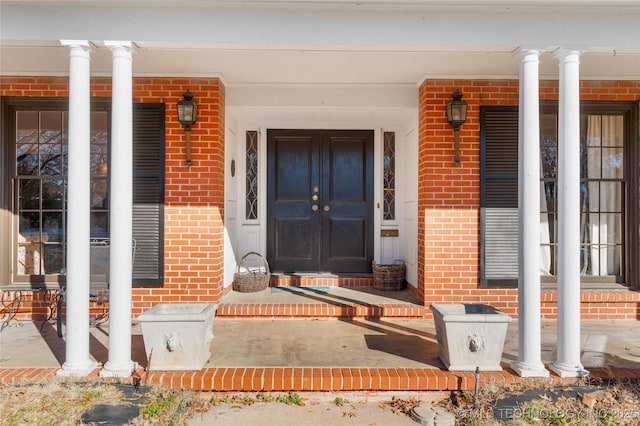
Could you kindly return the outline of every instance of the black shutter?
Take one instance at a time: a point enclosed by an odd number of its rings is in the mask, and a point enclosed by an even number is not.
[[[133,286],[163,286],[163,242],[164,168],[164,104],[134,104],[133,117],[133,236],[135,247],[133,270]]]
[[[481,110],[481,226],[481,286],[516,286],[518,274],[518,107],[484,106]]]

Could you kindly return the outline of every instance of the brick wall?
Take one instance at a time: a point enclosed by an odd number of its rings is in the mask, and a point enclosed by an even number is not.
[[[518,101],[518,80],[426,80],[419,89],[419,268],[417,296],[426,305],[445,302],[490,303],[513,316],[517,315],[517,291],[513,289],[479,289],[479,105],[516,105]],[[136,288],[133,292],[133,316],[159,302],[218,302],[223,292],[224,142],[224,85],[217,79],[153,78],[135,78],[133,91],[135,102],[162,102],[166,103],[165,230],[165,284],[163,288]],[[640,292],[582,292],[583,318],[640,318]],[[2,76],[0,80],[0,95],[7,96],[57,97],[68,96],[68,77],[10,77]],[[581,96],[582,100],[640,101],[640,81],[582,81]],[[445,107],[455,89],[461,89],[469,105],[468,119],[461,131],[461,167],[453,165],[453,133],[444,115]],[[193,91],[200,110],[198,120],[192,130],[192,167],[185,166],[184,130],[177,120],[174,107],[186,89]],[[40,317],[51,310],[50,296],[36,295],[37,303],[31,303],[29,295],[24,296],[27,316]],[[551,290],[542,293],[542,316],[555,319],[557,313],[557,294]],[[92,97],[111,97],[111,78],[92,78],[91,83]],[[558,81],[540,81],[541,100],[558,100]],[[96,316],[104,312],[105,304],[92,306],[92,313]]]
[[[479,114],[481,105],[517,105],[519,84],[518,80],[425,80],[419,90],[419,162],[418,287],[415,293],[427,306],[433,303],[489,303],[511,315],[517,316],[517,289],[487,289],[479,287],[480,183],[480,131]],[[636,292],[599,292],[595,294],[582,292],[583,318],[640,318],[640,295]],[[581,81],[581,100],[612,101],[640,101],[640,81]],[[461,167],[454,166],[453,132],[445,116],[446,105],[451,99],[451,93],[460,89],[468,106],[468,118],[460,132]],[[554,319],[557,315],[557,293],[545,291],[542,298],[542,316]],[[540,100],[558,100],[558,81],[540,81]]]
[[[163,288],[134,288],[133,293],[133,313],[134,317],[158,302],[218,302],[223,290],[223,277],[224,157],[224,116],[225,88],[219,79],[155,78],[134,78],[133,85],[134,102],[157,103],[166,103],[165,140],[165,257],[164,261],[165,279]],[[68,77],[6,77],[0,78],[0,96],[68,97]],[[193,166],[187,167],[185,161],[185,131],[178,121],[175,106],[187,89],[191,90],[199,107],[198,119],[191,132]],[[39,318],[52,307],[49,303],[45,303],[45,295],[35,294],[35,304],[31,300],[31,295],[25,295],[22,310],[29,316]],[[111,78],[91,78],[91,97],[111,97]],[[92,315],[97,316],[103,312],[104,304],[93,304]]]

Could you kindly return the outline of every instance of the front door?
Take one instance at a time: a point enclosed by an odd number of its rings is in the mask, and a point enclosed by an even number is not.
[[[373,250],[373,131],[353,130],[268,130],[267,137],[268,176],[267,203],[267,257],[272,270],[283,272],[370,272]]]

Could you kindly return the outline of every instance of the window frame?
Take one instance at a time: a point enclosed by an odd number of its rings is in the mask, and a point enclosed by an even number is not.
[[[624,188],[625,192],[622,197],[624,224],[621,237],[623,249],[622,257],[624,264],[623,275],[620,284],[633,288],[640,286],[640,189],[640,178],[639,117],[640,105],[636,102],[582,101],[580,105],[580,115],[607,115],[618,114],[624,116],[624,157],[625,161],[623,173]],[[482,105],[480,113],[480,244],[479,250],[480,256],[480,287],[489,288],[508,288],[517,286],[517,277],[501,280],[491,280],[486,277],[486,224],[485,220],[487,168],[485,124],[487,111],[508,111],[512,113],[518,110],[518,106],[488,105]],[[615,284],[615,280],[604,277],[581,275],[581,284],[591,287],[606,287]],[[540,114],[558,114],[558,101],[541,101],[540,106]],[[541,282],[556,285],[557,277],[541,275]],[[518,144],[515,138],[514,143]]]
[[[66,276],[51,274],[18,276],[17,271],[13,271],[17,234],[15,227],[15,187],[14,183],[16,146],[15,141],[16,124],[14,119],[17,110],[24,111],[30,110],[39,111],[47,110],[68,111],[68,98],[60,97],[0,97],[0,111],[3,124],[0,135],[0,290],[22,290],[26,289],[45,290],[62,288],[66,283]],[[140,172],[134,169],[133,179],[157,178],[158,183],[157,189],[158,205],[157,217],[158,229],[157,252],[158,252],[156,277],[134,276],[132,284],[136,287],[162,287],[164,283],[164,189],[165,173],[164,166],[165,104],[134,103],[134,117],[140,110],[150,110],[156,114],[158,137],[152,141],[157,143],[158,162],[154,165],[156,172],[149,172],[148,168],[149,162],[143,159]],[[111,108],[111,98],[91,98],[91,112],[104,111],[108,112],[108,124],[110,132]],[[136,122],[134,118],[134,143],[136,138]],[[111,143],[109,134],[109,149]],[[134,160],[136,155],[134,146]],[[149,271],[145,269],[143,275]]]

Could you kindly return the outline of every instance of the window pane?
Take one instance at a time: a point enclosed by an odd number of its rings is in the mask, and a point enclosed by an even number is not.
[[[102,208],[104,209],[108,209],[108,182],[106,178],[96,178],[91,180],[91,208],[98,209]]]
[[[25,212],[19,214],[19,234],[20,232],[19,242],[27,242],[40,241],[40,212]]]
[[[16,147],[16,174],[20,176],[29,175],[37,175],[38,165],[38,145],[36,144],[18,143]]]
[[[42,182],[42,209],[63,209],[64,203],[65,181],[62,179],[44,179]]]
[[[91,226],[90,237],[93,238],[106,238],[109,236],[108,231],[108,212],[100,212],[92,211],[90,221]]]
[[[44,247],[43,258],[44,274],[60,274],[65,266],[64,257],[64,246],[61,244],[45,244]]]
[[[602,151],[599,146],[595,147],[589,146],[586,149],[586,158],[587,162],[586,173],[581,173],[581,177],[584,178],[597,179],[602,177],[601,168],[602,170],[602,158],[601,160]]]
[[[19,244],[18,249],[18,260],[17,271],[18,275],[37,275],[41,274],[42,269],[41,245],[37,243],[32,244]]]
[[[91,164],[90,166],[92,175],[107,176],[108,153],[108,149],[107,145],[92,145],[91,148],[91,159],[90,157]]]
[[[596,212],[600,210],[600,198],[599,194],[600,190],[600,183],[596,181],[586,183],[586,187],[588,192],[587,195],[588,202],[582,205],[582,211],[585,212],[585,211]],[[585,187],[585,184],[581,185]]]
[[[602,182],[600,185],[600,212],[621,212],[621,184],[616,182]]]
[[[64,242],[63,225],[63,214],[60,212],[45,212],[42,214],[43,220],[43,224],[42,237],[45,242]]]
[[[16,114],[16,144],[34,144],[38,143],[38,132],[39,128],[38,111],[18,111]]]
[[[108,132],[109,126],[108,119],[108,115],[106,111],[93,111],[91,114],[91,144],[108,144]]]
[[[18,208],[21,210],[31,210],[40,208],[40,179],[20,179],[18,187]]]
[[[609,179],[621,179],[623,176],[623,152],[622,148],[604,148],[602,151],[603,164],[602,169],[602,177]]]
[[[395,220],[395,175],[396,171],[395,166],[395,132],[384,132],[383,135],[383,149],[384,153],[383,158],[383,167],[384,199],[383,220]]]
[[[548,182],[544,182],[542,190],[543,191],[541,199],[541,211],[555,212],[557,204],[556,184],[552,181]]]
[[[65,144],[62,147],[62,175],[64,176],[68,176],[68,145],[66,141],[65,140]]]
[[[553,179],[557,178],[557,116],[554,114],[541,114],[540,117],[541,127],[540,131],[541,141],[541,160],[542,168],[541,172],[544,179]]]
[[[602,145],[608,147],[623,147],[623,129],[624,117],[620,115],[616,115],[614,116],[602,116]]]
[[[246,157],[246,206],[245,219],[258,219],[258,131],[246,131],[246,149],[245,153]]]
[[[554,218],[553,214],[542,212],[540,218],[540,227],[541,233],[540,237],[541,241],[541,248],[540,271],[542,275],[552,275],[552,257],[553,251],[552,242],[552,238],[554,226]]]
[[[40,175],[57,176],[62,176],[62,145],[45,145],[40,145]]]
[[[40,135],[39,143],[44,144],[62,144],[62,115],[61,111],[44,111],[40,113],[40,128],[39,137]]]

